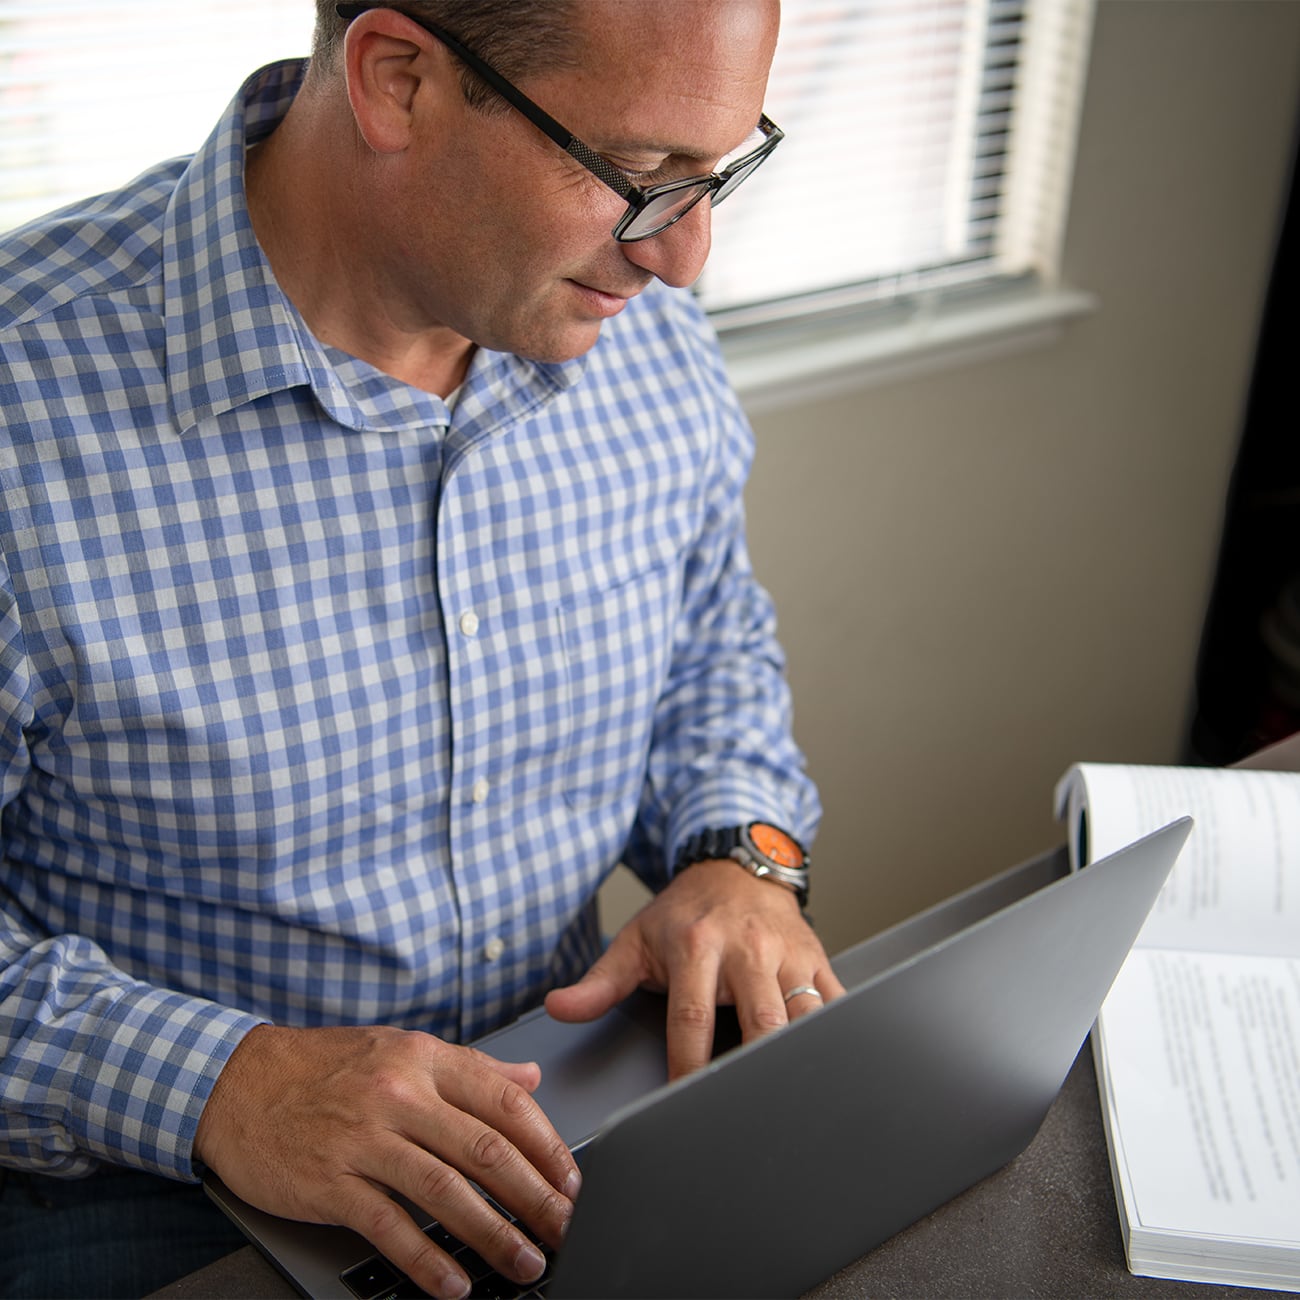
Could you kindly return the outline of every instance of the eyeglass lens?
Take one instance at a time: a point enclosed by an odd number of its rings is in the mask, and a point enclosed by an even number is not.
[[[702,181],[698,184],[682,186],[651,197],[621,233],[621,237],[626,240],[642,239],[658,233],[679,219],[706,194],[712,193],[711,204],[716,206],[746,180],[766,158],[771,150],[760,150],[748,161],[731,172],[717,189],[713,189],[710,181]],[[744,150],[739,152],[743,161]]]
[[[682,216],[710,190],[708,181],[699,184],[686,186],[652,197],[627,226],[624,232],[624,238],[643,238],[662,230]]]
[[[764,152],[755,157],[750,162],[739,168],[728,177],[714,194],[712,201],[715,206],[732,192],[758,168],[767,159],[768,153]]]

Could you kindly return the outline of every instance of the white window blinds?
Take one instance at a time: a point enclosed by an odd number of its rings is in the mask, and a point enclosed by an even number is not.
[[[715,217],[715,250],[700,284],[703,299],[723,324],[747,322],[831,304],[879,301],[994,278],[1056,274],[1092,15],[1092,0],[866,0],[836,4],[821,0],[784,0],[782,33],[769,84],[767,112],[788,134],[771,161]]]
[[[841,304],[884,301],[938,287],[1032,274],[1052,279],[1062,232],[1093,0],[787,0],[766,108],[788,134],[772,160],[716,213],[714,251],[699,288],[704,301],[723,326]],[[309,50],[312,0],[0,0],[0,229],[76,198],[118,185],[158,159],[194,150],[246,75],[262,63]]]
[[[308,53],[314,14],[313,0],[0,0],[0,228],[7,228],[64,203],[117,186],[161,159],[192,152],[201,144],[245,77],[266,61]]]

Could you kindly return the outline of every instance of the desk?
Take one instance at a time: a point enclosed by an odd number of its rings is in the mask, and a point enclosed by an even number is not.
[[[820,1284],[809,1295],[810,1300],[858,1300],[862,1297],[997,1297],[1161,1297],[1215,1300],[1276,1294],[1249,1289],[1180,1283],[1130,1275],[1125,1266],[1090,1049],[1084,1047],[1035,1140],[1017,1160]],[[296,1295],[251,1245],[155,1293],[171,1300],[285,1300]]]

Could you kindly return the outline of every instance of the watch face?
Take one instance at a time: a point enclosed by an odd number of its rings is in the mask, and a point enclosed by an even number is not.
[[[773,826],[763,823],[754,823],[748,829],[749,838],[757,850],[770,860],[783,867],[799,869],[805,866],[805,856],[803,850],[793,838]]]

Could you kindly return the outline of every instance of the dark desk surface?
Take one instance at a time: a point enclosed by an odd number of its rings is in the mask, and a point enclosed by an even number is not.
[[[1019,1159],[831,1277],[808,1294],[815,1300],[903,1297],[1106,1297],[1260,1297],[1270,1293],[1246,1289],[1189,1284],[1132,1276],[1125,1266],[1090,1050],[1084,1048],[1035,1140]],[[251,1245],[155,1294],[175,1300],[286,1300],[295,1294]]]

